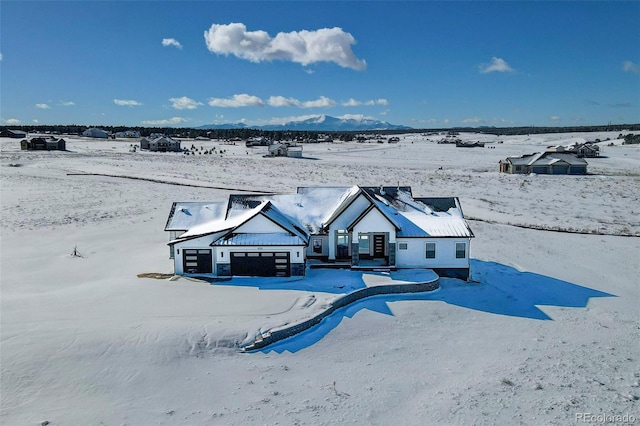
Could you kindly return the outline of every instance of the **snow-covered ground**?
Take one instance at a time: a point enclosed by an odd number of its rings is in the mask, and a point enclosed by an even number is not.
[[[19,140],[1,139],[1,330],[0,423],[8,425],[49,423],[53,425],[245,424],[433,424],[573,424],[577,413],[631,415],[640,420],[640,279],[640,146],[622,146],[616,132],[498,137],[463,133],[462,140],[487,142],[492,148],[462,148],[434,143],[439,137],[402,135],[398,144],[343,143],[304,145],[303,159],[265,158],[266,149],[197,141],[182,142],[216,153],[192,155],[129,152],[131,141],[100,141],[66,137],[68,152],[27,152],[19,150]],[[318,286],[293,281],[235,280],[210,285],[202,281],[137,278],[138,273],[172,273],[164,226],[172,201],[223,200],[236,190],[293,192],[298,185],[411,185],[415,196],[459,196],[476,237],[471,244],[473,284],[443,279],[439,290],[428,295],[378,296],[339,311],[321,326],[267,352],[240,353],[235,346],[261,330],[294,320],[310,305],[321,306],[351,288],[365,286],[351,276]],[[604,158],[588,159],[590,176],[526,176],[498,174],[498,160],[542,150],[548,145],[565,144],[601,138]],[[70,256],[75,247],[82,257]]]

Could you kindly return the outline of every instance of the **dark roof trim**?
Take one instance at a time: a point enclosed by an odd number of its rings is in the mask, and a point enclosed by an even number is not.
[[[369,213],[374,209],[375,209],[394,227],[396,231],[402,230],[391,220],[390,220],[388,216],[375,205],[377,204],[373,203],[362,213],[347,227],[347,231],[352,232],[353,228]]]

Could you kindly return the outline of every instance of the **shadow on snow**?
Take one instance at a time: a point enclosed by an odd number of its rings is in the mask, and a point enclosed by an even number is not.
[[[273,344],[260,350],[265,353],[272,351],[280,353],[285,351],[296,352],[314,344],[339,325],[344,317],[352,318],[360,310],[366,309],[388,315],[393,315],[386,302],[417,300],[434,300],[469,309],[495,314],[540,320],[553,320],[536,306],[585,307],[591,297],[617,297],[613,295],[554,278],[530,272],[521,272],[512,267],[494,262],[475,260],[471,260],[472,279],[476,283],[469,283],[454,279],[440,278],[440,290],[434,292],[417,294],[380,295],[361,300],[343,308],[339,309],[312,328],[297,335]],[[232,279],[230,285],[252,285],[265,290],[269,289],[319,291],[334,293],[345,293],[364,287],[360,274],[354,274],[349,271],[338,271],[334,270],[321,273],[313,279],[278,280]]]

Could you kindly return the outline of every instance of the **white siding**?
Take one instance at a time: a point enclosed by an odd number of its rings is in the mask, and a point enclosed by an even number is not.
[[[370,205],[370,201],[366,199],[363,195],[359,195],[347,209],[338,217],[334,221],[331,225],[328,233],[329,237],[328,250],[329,259],[335,259],[336,255],[336,248],[335,231],[341,229],[345,229]]]
[[[244,224],[234,230],[234,233],[267,233],[282,232],[286,232],[283,228],[278,225],[260,214],[258,214],[252,218]]]
[[[387,242],[396,242],[396,235],[395,237],[396,230],[394,225],[390,223],[384,215],[374,208],[363,218],[358,223],[353,229],[353,240],[357,241],[359,233],[388,233],[389,237]]]
[[[463,238],[408,238],[406,239],[398,239],[396,249],[396,266],[404,268],[469,268],[469,254],[470,240]],[[426,259],[426,242],[436,243],[436,255],[435,259]],[[456,243],[465,243],[466,247],[465,258],[459,259],[456,258]],[[407,250],[400,250],[398,246],[402,243],[407,243]]]

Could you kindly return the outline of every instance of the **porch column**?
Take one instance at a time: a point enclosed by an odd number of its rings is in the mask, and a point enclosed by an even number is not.
[[[357,242],[352,242],[351,244],[352,254],[351,258],[352,256],[351,262],[352,266],[359,266],[359,243]]]
[[[396,243],[394,242],[389,242],[388,245],[388,266],[395,266],[396,262]]]

